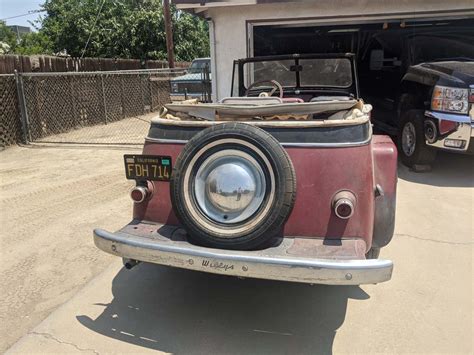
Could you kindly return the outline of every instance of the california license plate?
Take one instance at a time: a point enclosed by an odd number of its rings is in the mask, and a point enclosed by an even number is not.
[[[172,166],[171,157],[167,156],[137,155],[124,155],[125,170],[127,179],[138,180],[168,181],[170,180]]]

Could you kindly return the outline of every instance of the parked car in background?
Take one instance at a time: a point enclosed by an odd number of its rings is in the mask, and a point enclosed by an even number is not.
[[[171,100],[184,100],[194,98],[198,99],[202,102],[210,102],[211,84],[211,75],[210,58],[198,58],[193,60],[190,66],[184,75],[174,78],[170,81],[171,89]]]
[[[219,103],[169,103],[160,116],[152,121],[142,154],[124,155],[126,177],[137,182],[130,195],[134,203],[133,220],[115,234],[98,228],[94,232],[94,242],[101,250],[123,258],[126,267],[130,268],[142,261],[217,274],[315,284],[354,285],[384,282],[391,278],[393,261],[378,259],[380,250],[390,242],[394,232],[397,176],[397,150],[391,139],[383,135],[373,135],[370,119],[371,107],[360,99],[353,54],[321,54],[247,58],[234,62],[235,96],[222,99]],[[248,85],[244,77],[248,74],[251,79]]]
[[[402,93],[399,104],[399,127],[398,142],[401,159],[407,166],[415,168],[420,165],[429,165],[434,161],[438,149],[461,153],[474,153],[474,61],[470,59],[454,59],[435,62],[426,62],[410,67],[402,80]]]
[[[472,26],[446,26],[439,24],[438,26],[421,28],[416,31],[397,30],[397,35],[383,32],[376,33],[364,52],[366,58],[371,60],[365,62],[365,69],[362,73],[365,93],[376,106],[375,114],[372,116],[375,127],[382,129],[397,137],[400,157],[404,164],[416,170],[424,170],[435,160],[437,151],[441,149],[461,153],[472,153],[474,149],[474,30]]]

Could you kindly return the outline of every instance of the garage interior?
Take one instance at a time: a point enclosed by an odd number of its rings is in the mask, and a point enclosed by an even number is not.
[[[452,60],[474,60],[474,19],[459,19],[453,20],[439,18],[435,20],[398,21],[383,21],[345,25],[285,24],[253,24],[253,56],[292,54],[329,53],[351,52],[356,54],[361,98],[375,106],[372,117],[377,127],[395,136],[397,128],[397,109],[400,92],[400,82],[409,66],[429,61]]]

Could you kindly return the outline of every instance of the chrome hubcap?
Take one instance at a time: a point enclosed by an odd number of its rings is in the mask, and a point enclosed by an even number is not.
[[[210,172],[206,180],[206,195],[212,205],[224,212],[236,212],[244,210],[251,202],[255,196],[256,184],[255,177],[243,166],[237,162],[233,162],[220,165]]]
[[[416,144],[416,134],[414,125],[410,122],[408,122],[404,127],[402,133],[402,147],[403,151],[406,156],[410,156],[414,153]]]
[[[266,186],[264,173],[257,161],[250,155],[242,151],[229,149],[217,152],[206,159],[199,168],[196,174],[194,192],[197,203],[203,212],[210,218],[215,221],[227,224],[240,222],[251,216],[258,210],[264,199]]]

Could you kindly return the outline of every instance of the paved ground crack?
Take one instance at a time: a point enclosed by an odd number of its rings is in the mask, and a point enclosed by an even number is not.
[[[93,349],[81,348],[75,344],[69,342],[63,341],[48,333],[31,331],[29,334],[41,336],[47,339],[53,340],[60,344],[64,344],[69,345],[73,347],[82,352],[92,352],[95,354],[100,355],[99,352]]]
[[[397,236],[406,237],[411,238],[426,241],[437,243],[445,244],[458,245],[470,245],[474,244],[474,241],[466,242],[457,242],[453,241],[439,240],[427,238],[424,238],[407,234],[399,233],[398,233],[394,235]]]

